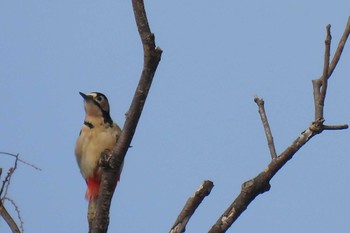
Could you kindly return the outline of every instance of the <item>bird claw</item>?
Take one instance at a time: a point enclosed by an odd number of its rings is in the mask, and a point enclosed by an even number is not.
[[[110,150],[106,150],[102,152],[100,156],[99,163],[100,166],[106,168],[114,168],[111,166],[112,152]]]

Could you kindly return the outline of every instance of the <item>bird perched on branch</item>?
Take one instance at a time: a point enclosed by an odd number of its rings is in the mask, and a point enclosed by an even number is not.
[[[75,153],[78,165],[81,173],[87,184],[87,189],[85,197],[88,201],[97,200],[101,182],[102,170],[99,165],[99,161],[101,153],[112,150],[116,143],[121,133],[120,127],[115,122],[114,124],[110,114],[109,103],[107,98],[104,94],[97,92],[93,92],[89,94],[85,94],[80,92],[78,93],[84,98],[85,119],[78,138],[76,142]],[[118,177],[115,184],[117,184],[119,177]],[[119,176],[121,171],[120,169]]]

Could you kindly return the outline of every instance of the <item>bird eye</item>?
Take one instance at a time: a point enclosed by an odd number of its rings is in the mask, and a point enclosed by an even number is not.
[[[98,102],[101,102],[103,98],[101,97],[103,96],[97,96],[96,99]]]

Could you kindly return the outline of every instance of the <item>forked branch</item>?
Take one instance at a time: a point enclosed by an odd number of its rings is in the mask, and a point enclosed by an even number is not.
[[[298,150],[314,136],[320,133],[324,130],[333,130],[348,129],[348,124],[328,126],[324,125],[324,103],[328,85],[328,80],[332,74],[339,60],[346,41],[350,33],[350,18],[349,18],[344,32],[331,63],[329,65],[330,50],[331,40],[330,25],[327,26],[327,34],[325,44],[324,66],[321,78],[313,81],[315,112],[315,119],[307,129],[301,133],[301,135],[296,138],[289,147],[284,150],[280,155],[273,159],[265,169],[256,177],[243,183],[240,194],[238,196],[212,227],[208,233],[221,233],[226,231],[244,211],[251,202],[259,195],[269,190],[270,188],[270,181],[277,172],[295,155]],[[259,99],[254,99],[258,104],[260,113],[261,107],[261,102],[259,103]],[[269,131],[265,127],[265,132]]]
[[[19,209],[14,200],[8,197],[7,194],[11,183],[11,179],[18,166],[18,162],[20,162],[26,165],[30,166],[35,169],[40,171],[42,170],[38,167],[23,160],[19,158],[19,154],[14,154],[6,152],[0,152],[1,155],[5,155],[14,157],[15,159],[13,167],[9,168],[9,169],[5,178],[4,179],[0,188],[0,215],[6,222],[10,228],[12,232],[24,232],[23,227],[24,223],[21,216]],[[13,207],[14,207],[17,214],[17,217],[19,221],[19,225],[17,225],[15,221],[12,217],[8,212],[4,205],[5,201],[11,203]],[[2,173],[2,169],[0,167],[0,178]]]
[[[17,168],[17,164],[19,160],[19,154],[15,155],[10,153],[4,152],[0,152],[0,154],[14,156],[15,158],[14,166],[9,169],[7,174],[2,183],[2,185],[0,189],[0,215],[5,221],[13,233],[19,233],[21,232],[19,227],[16,223],[14,219],[12,217],[8,212],[4,205],[4,201],[7,200],[11,200],[7,198],[7,195],[8,189],[10,185],[12,176]],[[21,222],[21,228],[23,231],[23,223],[19,213],[18,208],[16,210],[18,214],[18,216]],[[16,206],[12,200],[12,204],[16,207]],[[0,174],[1,176],[2,168],[1,170]]]
[[[350,33],[350,17],[349,17],[343,34],[340,40],[336,51],[330,64],[330,56],[331,38],[332,40],[331,34],[331,30],[330,32],[331,25],[327,25],[326,30],[327,35],[326,36],[325,43],[324,64],[322,76],[318,79],[312,80],[313,86],[314,101],[315,111],[315,121],[324,118],[324,105],[328,84],[328,80],[331,76],[339,61],[344,47]],[[339,129],[343,129],[344,125],[341,125]],[[335,130],[336,126],[333,126],[331,128]]]

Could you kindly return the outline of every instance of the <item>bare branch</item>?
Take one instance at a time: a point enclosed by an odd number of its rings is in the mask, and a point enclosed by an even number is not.
[[[23,233],[24,231],[24,226],[23,228],[24,222],[22,219],[21,214],[19,208],[13,199],[11,199],[7,197],[5,197],[4,200],[6,200],[10,202],[14,207],[17,214],[17,217],[20,223],[20,228]]]
[[[11,182],[11,179],[14,173],[17,168],[18,162],[21,162],[32,167],[37,170],[41,170],[41,169],[31,164],[24,161],[19,158],[19,154],[13,154],[6,152],[0,152],[0,154],[8,155],[14,157],[15,157],[15,159],[13,167],[9,168],[9,169],[5,178],[2,183],[2,185],[0,191],[0,214],[5,220],[9,226],[12,231],[13,232],[24,232],[24,231],[23,227],[24,223],[21,217],[19,209],[15,202],[11,198],[7,197],[7,193]],[[9,201],[14,207],[20,222],[20,227],[21,231],[19,229],[15,222],[12,218],[8,213],[4,206],[4,202],[5,200]],[[0,169],[0,176],[2,172],[2,169]]]
[[[314,136],[320,133],[324,130],[336,130],[349,128],[347,125],[327,126],[324,125],[323,112],[323,106],[327,89],[327,82],[335,67],[339,59],[345,43],[350,31],[350,17],[345,31],[337,50],[336,54],[333,59],[331,65],[329,65],[329,58],[331,37],[330,32],[330,26],[327,26],[327,32],[325,53],[324,62],[323,76],[319,79],[313,81],[315,112],[315,121],[311,123],[308,129],[302,132],[300,136],[296,138],[290,146],[276,158],[272,160],[268,166],[256,177],[243,183],[240,194],[238,196],[229,207],[211,228],[209,233],[222,233],[226,231],[256,197],[270,189],[270,181],[274,176],[295,154],[298,150]],[[255,100],[259,103],[259,98]]]
[[[325,42],[325,46],[324,63],[323,73],[321,79],[322,87],[320,92],[320,96],[318,102],[319,105],[324,106],[325,97],[328,84],[329,65],[330,55],[331,38],[331,34],[330,30],[331,26],[329,23],[326,28],[327,34]]]
[[[8,190],[11,182],[11,179],[14,173],[17,168],[17,166],[19,159],[19,154],[15,155],[5,152],[0,152],[2,154],[13,156],[15,157],[15,159],[13,167],[9,168],[9,169],[5,178],[3,181],[0,191],[0,214],[5,220],[12,231],[13,232],[20,232],[20,231],[17,225],[13,219],[9,214],[3,205],[4,201],[4,200],[8,200],[15,208],[15,210],[17,213],[18,218],[20,221],[20,227],[23,233],[23,223],[18,206],[17,206],[13,200],[7,197]],[[2,170],[1,168],[1,172],[2,174]]]
[[[270,190],[270,181],[273,177],[294,155],[301,147],[317,133],[311,129],[315,128],[314,123],[306,130],[283,152],[277,158],[272,160],[268,166],[256,177],[243,183],[241,188],[241,192],[229,207],[211,228],[209,233],[222,233],[226,231],[233,223],[246,209],[249,204],[259,195]]]
[[[320,93],[321,86],[322,84],[321,79],[314,79],[316,80],[312,80],[313,89],[314,105],[314,119],[316,120],[322,118],[323,118],[323,106],[319,105]]]
[[[11,178],[15,171],[17,167],[18,159],[19,154],[17,154],[14,164],[14,166],[9,169],[7,175],[4,180],[0,191],[0,197],[2,196],[1,200],[7,196],[8,189],[11,182]]]
[[[323,72],[322,76],[318,79],[312,80],[314,93],[315,118],[315,120],[322,119],[324,118],[324,103],[328,85],[328,80],[332,74],[341,56],[344,47],[348,37],[350,33],[350,18],[349,16],[348,21],[343,34],[340,40],[336,51],[334,55],[331,63],[329,64],[330,51],[331,39],[330,25],[327,25],[326,30],[327,28],[327,33],[325,42],[325,46],[324,63]]]
[[[171,229],[169,233],[180,233],[185,232],[185,229],[187,224],[189,220],[192,216],[197,208],[201,203],[204,198],[209,195],[213,187],[214,186],[212,181],[206,180],[201,185],[198,190],[196,190],[194,194],[188,199],[185,205],[179,215],[177,219]]]
[[[0,199],[0,214],[6,222],[12,231],[14,233],[21,233],[21,232],[18,227],[14,220],[11,216],[7,211],[5,207],[4,208],[3,203]]]
[[[327,89],[328,85],[329,63],[330,56],[331,34],[330,30],[331,26],[332,25],[327,25],[326,29],[327,33],[325,41],[324,63],[322,76],[318,79],[312,81],[313,85],[314,95],[315,117],[315,120],[322,119],[323,119],[324,107],[324,103]]]
[[[0,152],[0,154],[8,155],[13,157],[17,157],[17,160],[22,163],[32,167],[33,168],[37,170],[42,171],[42,169],[38,167],[23,160],[19,158],[19,154],[16,155],[11,153],[5,152]]]
[[[340,59],[342,52],[347,40],[350,33],[350,18],[349,16],[347,23],[347,24],[344,31],[342,36],[338,44],[337,50],[336,51],[331,62],[329,69],[328,77],[330,77],[332,74],[338,63],[338,62]]]
[[[323,125],[323,129],[326,130],[339,130],[348,129],[349,126],[346,124],[342,125]]]
[[[136,89],[131,105],[127,114],[123,129],[117,143],[112,152],[112,156],[108,163],[111,164],[110,168],[102,167],[103,171],[100,191],[94,221],[93,219],[92,233],[103,233],[107,232],[109,221],[109,212],[111,201],[114,191],[116,179],[119,175],[120,168],[123,163],[126,154],[134,134],[153,79],[156,70],[161,58],[162,51],[159,47],[155,48],[154,36],[149,27],[143,1],[141,0],[132,0],[133,8],[136,22],[143,46],[144,58],[144,63],[142,72],[139,83]]]
[[[276,151],[272,134],[268,121],[265,110],[264,105],[264,101],[258,97],[257,96],[253,98],[256,104],[257,104],[259,109],[258,111],[260,115],[264,128],[270,152],[271,158],[273,159],[277,158],[277,154]]]

